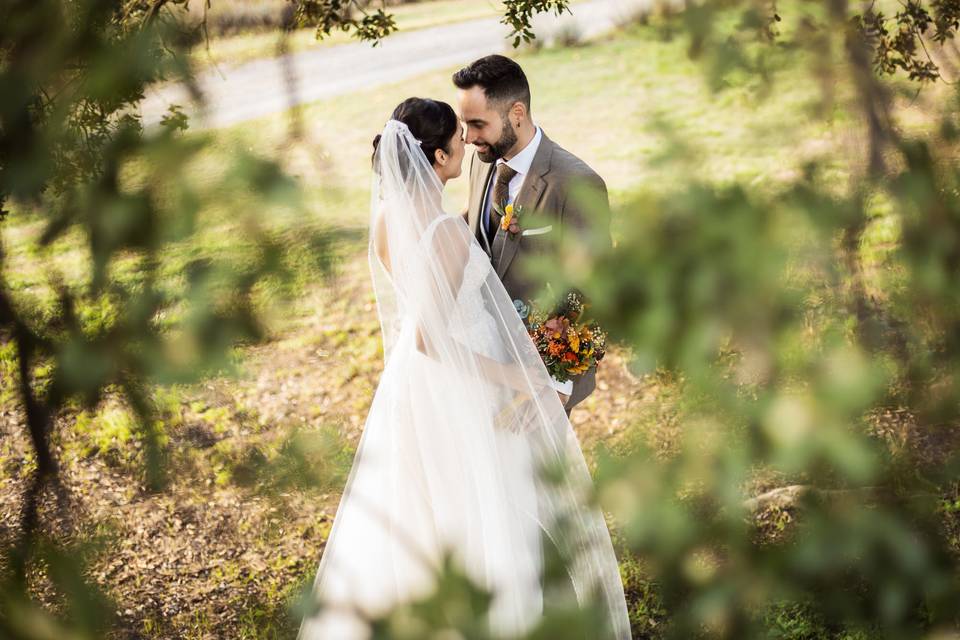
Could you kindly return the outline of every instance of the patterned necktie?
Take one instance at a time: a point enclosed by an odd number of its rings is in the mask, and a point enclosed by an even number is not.
[[[496,179],[493,191],[493,196],[489,219],[488,236],[491,239],[495,237],[497,228],[500,223],[500,216],[495,210],[494,206],[499,206],[501,209],[505,207],[509,200],[509,184],[513,177],[517,176],[517,172],[505,163],[501,163],[497,165],[497,172]]]

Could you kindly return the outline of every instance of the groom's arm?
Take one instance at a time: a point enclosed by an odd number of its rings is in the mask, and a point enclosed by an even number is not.
[[[605,253],[612,248],[610,229],[611,213],[606,185],[602,178],[595,173],[571,176],[567,195],[561,211],[561,247],[568,242],[588,242],[592,253],[596,252]]]
[[[606,184],[599,175],[592,172],[571,176],[563,206],[560,211],[560,243],[559,250],[563,251],[568,242],[588,243],[588,255],[607,253],[612,247],[610,228],[611,215]],[[561,383],[554,381],[555,388],[568,397],[568,401],[582,402],[584,392],[574,394],[573,383],[581,379],[587,373],[592,373],[592,369],[586,373],[575,376],[560,388]],[[575,400],[572,395],[578,396]]]

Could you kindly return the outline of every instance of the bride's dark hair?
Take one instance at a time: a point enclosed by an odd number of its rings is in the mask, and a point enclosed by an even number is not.
[[[415,137],[421,141],[421,149],[431,166],[435,163],[435,151],[441,149],[450,154],[450,140],[456,132],[458,119],[452,107],[447,103],[430,99],[412,97],[403,101],[394,110],[390,118],[405,123]],[[374,157],[381,137],[379,134],[373,139]]]

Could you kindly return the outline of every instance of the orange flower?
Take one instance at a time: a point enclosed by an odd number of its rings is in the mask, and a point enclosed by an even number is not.
[[[571,352],[567,352],[567,353],[563,355],[562,360],[565,362],[577,362],[578,358],[576,354]]]
[[[566,345],[560,342],[553,340],[551,340],[548,347],[548,352],[551,354],[549,355],[558,356],[563,353],[566,349]]]
[[[501,220],[501,228],[505,231],[509,230],[514,217],[514,208],[512,204],[507,204],[504,210],[504,214]]]

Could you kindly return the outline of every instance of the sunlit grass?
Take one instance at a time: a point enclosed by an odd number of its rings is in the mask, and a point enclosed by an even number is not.
[[[685,38],[665,40],[655,27],[634,27],[586,47],[551,49],[522,53],[518,57],[532,84],[534,118],[548,136],[592,165],[605,178],[615,208],[638,192],[663,193],[686,180],[691,171],[709,183],[750,182],[772,188],[798,170],[806,156],[828,153],[835,142],[829,129],[807,115],[817,96],[815,87],[785,81],[763,98],[758,87],[746,82],[713,94],[701,67],[687,59]],[[199,190],[217,188],[226,159],[239,149],[277,160],[299,181],[306,209],[295,212],[264,205],[255,193],[209,192],[198,220],[198,231],[187,244],[173,246],[168,278],[176,279],[184,262],[199,255],[243,256],[244,220],[250,218],[295,237],[299,231],[328,225],[356,230],[360,242],[368,219],[371,143],[395,105],[412,94],[444,100],[456,106],[451,67],[419,78],[305,105],[299,112],[304,134],[299,140],[289,137],[290,121],[282,113],[210,133],[210,144],[191,163],[188,181]],[[87,273],[84,249],[73,234],[42,250],[36,243],[43,226],[36,216],[15,215],[1,228],[14,290],[49,302],[53,293],[47,275],[51,266],[68,282],[81,282]],[[293,266],[297,293],[319,284],[319,272],[308,251],[302,251]],[[467,188],[465,177],[449,182],[444,200],[449,211],[465,207]],[[409,4],[408,20],[448,3]],[[343,248],[349,254],[361,250],[356,243]],[[616,218],[614,231],[629,222]],[[789,78],[791,69],[778,72]]]

